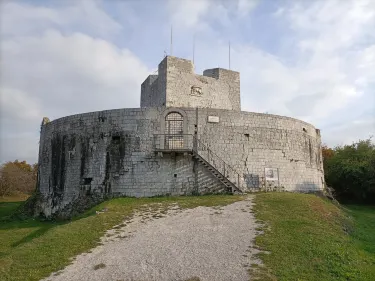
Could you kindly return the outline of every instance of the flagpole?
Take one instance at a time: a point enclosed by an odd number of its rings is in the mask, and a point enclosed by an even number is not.
[[[229,40],[229,71],[231,68],[231,56],[230,58],[231,53],[230,42]]]
[[[195,35],[194,33],[193,40],[193,63],[194,65],[195,53]]]
[[[171,24],[171,28],[170,41],[170,54],[172,57],[173,53],[173,31],[172,26]]]

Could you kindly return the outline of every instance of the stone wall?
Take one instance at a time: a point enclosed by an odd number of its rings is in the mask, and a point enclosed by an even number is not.
[[[38,190],[43,197],[42,212],[47,217],[64,214],[70,214],[75,205],[71,202],[82,201],[82,197],[99,197],[94,203],[107,197],[120,196],[133,196],[138,197],[164,195],[188,195],[198,191],[200,194],[225,192],[221,183],[208,171],[193,161],[190,155],[168,155],[158,156],[153,152],[154,133],[159,132],[161,127],[160,118],[163,109],[151,108],[149,109],[123,109],[82,114],[61,118],[42,126],[40,143],[39,160],[39,175]]]
[[[142,107],[162,106],[164,106],[166,101],[165,98],[166,98],[162,91],[158,88],[163,84],[159,82],[158,75],[149,75],[147,79],[142,83],[141,88],[141,103]]]
[[[39,176],[38,189],[42,197],[41,212],[46,216],[69,216],[80,202],[89,202],[83,198],[96,198],[90,202],[94,204],[108,197],[119,196],[133,196],[182,195],[227,192],[225,188],[205,167],[200,165],[188,154],[161,154],[154,151],[155,135],[164,133],[164,118],[170,112],[180,112],[185,119],[184,134],[193,134],[197,130],[198,139],[207,146],[239,173],[244,190],[257,190],[265,184],[264,168],[278,168],[280,181],[268,183],[279,186],[283,186],[285,190],[306,192],[323,189],[323,176],[320,134],[313,126],[302,121],[286,117],[229,110],[155,107],[151,108],[111,110],[75,115],[57,119],[42,126],[41,132],[39,158]]]
[[[168,56],[159,64],[158,75],[150,75],[143,83],[141,89],[141,107],[161,106],[172,107],[180,107],[226,109],[240,111],[240,76],[239,72],[218,68],[205,70],[202,75],[194,74],[194,66],[191,61],[174,57]]]
[[[323,189],[324,179],[321,150],[321,139],[320,132],[311,125],[302,121],[287,117],[266,114],[207,109],[199,109],[198,114],[198,131],[199,139],[208,146],[237,171],[241,174],[243,183],[249,190],[258,188],[263,184],[282,186],[287,191],[300,191],[305,192]],[[279,182],[265,182],[265,168],[278,168]],[[209,116],[217,116],[218,123],[208,122]],[[190,118],[194,118],[195,114],[193,109],[190,113]]]

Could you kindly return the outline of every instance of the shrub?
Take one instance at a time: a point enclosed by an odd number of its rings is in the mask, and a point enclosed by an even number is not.
[[[356,203],[375,203],[375,146],[370,137],[368,140],[361,140],[351,145],[338,146],[333,149],[330,149],[325,146],[323,148],[323,154],[325,174],[327,185],[332,187],[335,191],[337,199],[342,201]]]

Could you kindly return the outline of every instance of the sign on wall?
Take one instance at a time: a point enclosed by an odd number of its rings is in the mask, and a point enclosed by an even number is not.
[[[198,86],[192,86],[191,89],[191,93],[189,94],[196,96],[202,96],[203,92],[202,93],[202,88]]]
[[[276,168],[265,168],[265,177],[266,181],[277,181],[279,180],[278,169]]]
[[[219,121],[219,116],[208,116],[208,122],[211,123],[218,123]]]

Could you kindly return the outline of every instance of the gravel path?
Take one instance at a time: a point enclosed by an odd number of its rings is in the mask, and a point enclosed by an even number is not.
[[[256,226],[254,217],[251,212],[252,204],[252,199],[250,195],[246,200],[237,202],[223,207],[198,207],[193,209],[181,210],[176,206],[164,214],[147,213],[143,212],[135,215],[127,225],[110,230],[106,236],[102,238],[103,244],[93,249],[91,253],[87,253],[77,256],[73,263],[60,272],[53,274],[45,280],[57,281],[78,280],[82,281],[87,280],[94,281],[98,280],[129,281],[199,281],[248,281],[250,278],[247,270],[251,263],[257,262],[253,256],[257,251],[251,246],[256,234]]]

